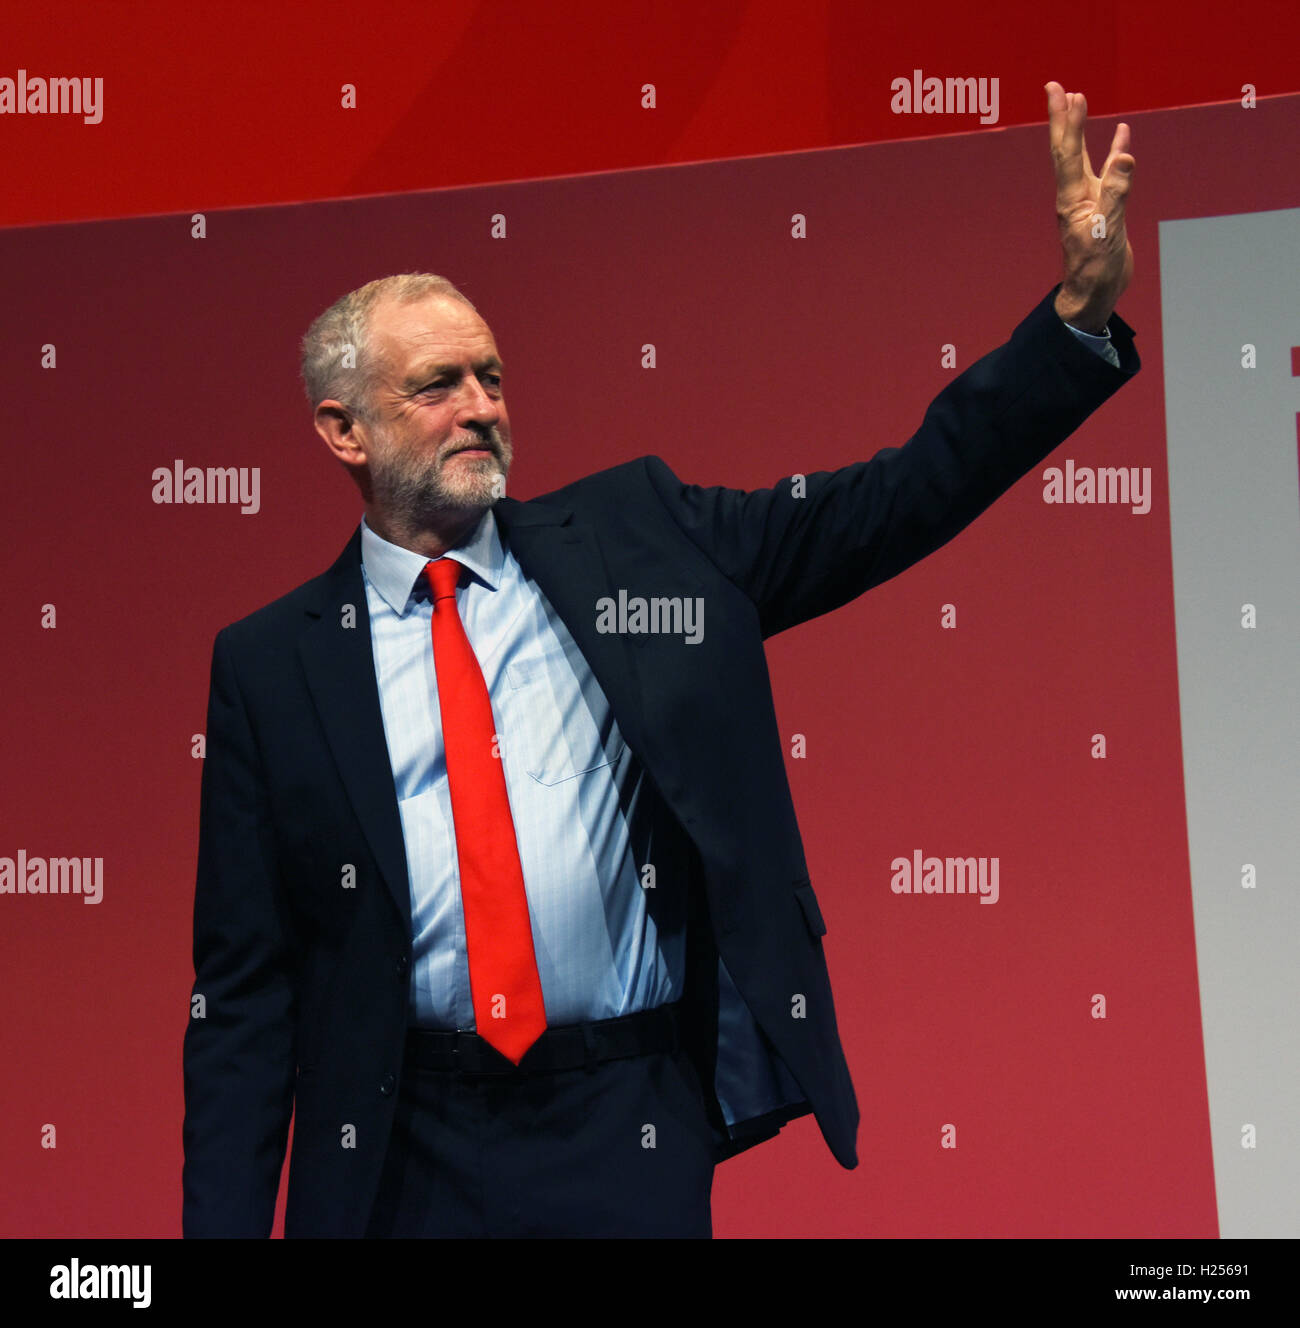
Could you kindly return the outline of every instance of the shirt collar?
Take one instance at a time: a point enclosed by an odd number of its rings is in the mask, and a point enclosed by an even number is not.
[[[361,555],[366,577],[398,616],[405,616],[418,587],[428,588],[423,568],[432,560],[419,553],[388,542],[372,530],[363,516],[361,520]],[[504,551],[493,513],[489,507],[468,538],[448,552],[448,556],[461,563],[490,589],[497,589],[502,575]]]

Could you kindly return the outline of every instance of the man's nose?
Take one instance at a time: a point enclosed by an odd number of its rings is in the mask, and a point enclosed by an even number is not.
[[[466,423],[473,421],[492,426],[500,419],[500,403],[487,394],[481,382],[473,375],[467,375],[462,381],[462,389],[459,395],[457,417],[459,422]]]

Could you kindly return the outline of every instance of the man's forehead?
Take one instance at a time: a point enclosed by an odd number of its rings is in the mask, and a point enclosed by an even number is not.
[[[372,314],[370,329],[377,349],[384,358],[402,364],[440,354],[472,351],[476,353],[495,353],[495,346],[490,330],[472,308],[453,297],[433,296],[422,300],[403,304],[389,300],[377,305]]]

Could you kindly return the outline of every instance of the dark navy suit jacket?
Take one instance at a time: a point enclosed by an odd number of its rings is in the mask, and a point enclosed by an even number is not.
[[[840,1041],[821,937],[827,931],[809,875],[789,789],[763,648],[765,638],[844,604],[943,545],[1040,461],[1140,368],[1131,330],[1117,315],[1109,321],[1120,370],[1081,345],[1053,312],[1054,288],[1003,344],[942,390],[909,443],[832,472],[809,473],[802,497],[788,481],[754,493],[682,482],[660,458],[647,456],[592,475],[530,502],[501,498],[494,508],[513,554],[559,612],[605,691],[625,739],[693,844],[697,865],[686,1044],[705,1086],[719,1160],[772,1136],[790,1117],[812,1112],[836,1161],[856,1167],[857,1102]],[[378,1187],[402,1067],[412,946],[408,871],[373,662],[358,532],[329,571],[217,634],[213,652],[194,920],[195,993],[204,999],[184,1038],[184,1234],[262,1236],[270,1233],[291,1113],[295,1129],[286,1212],[286,1235],[362,1235]],[[703,640],[687,646],[680,636],[598,632],[597,601],[627,596],[699,598],[704,604]],[[713,1089],[724,1073],[734,1082],[795,1082],[803,1099],[726,1130]],[[736,1018],[756,1022],[762,1037],[732,1041]],[[716,976],[719,953],[736,991],[720,998]],[[356,873],[350,888],[340,884],[344,863]]]

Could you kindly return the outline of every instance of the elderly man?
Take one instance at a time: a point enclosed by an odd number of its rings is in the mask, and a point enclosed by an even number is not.
[[[710,1235],[713,1168],[811,1111],[835,1159],[855,1167],[858,1109],[838,1034],[821,937],[826,931],[799,840],[764,659],[764,638],[845,603],[943,545],[1065,438],[1139,369],[1130,329],[1113,311],[1133,268],[1123,217],[1133,164],[1123,123],[1098,178],[1083,145],[1084,97],[1047,84],[1065,277],[1010,336],[938,395],[913,439],[870,460],[757,492],[695,487],[647,456],[524,503],[503,495],[512,449],[501,353],[478,311],[444,278],[416,273],[369,283],[326,310],[304,338],[303,375],[319,435],[359,486],[365,517],[329,571],[217,635],[213,655],[195,909],[195,1007],[185,1040],[184,1227],[186,1235],[267,1235],[292,1111],[295,1115],[286,1235]]]

